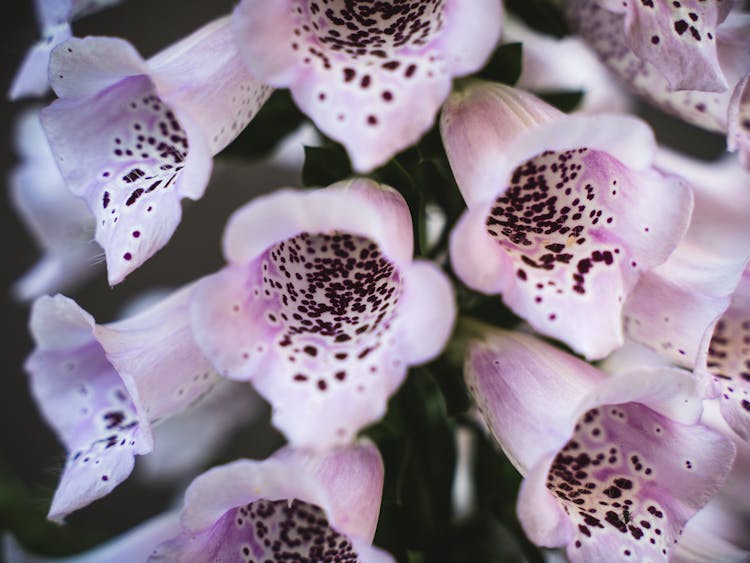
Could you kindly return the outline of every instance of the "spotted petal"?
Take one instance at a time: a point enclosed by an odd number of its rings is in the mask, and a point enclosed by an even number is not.
[[[501,2],[497,0],[424,0],[404,4],[376,3],[354,4],[340,0],[323,3],[317,0],[285,0],[278,2],[243,0],[234,12],[234,27],[239,47],[251,72],[274,87],[289,87],[296,103],[323,132],[346,146],[356,171],[369,171],[412,144],[431,127],[436,113],[450,91],[452,77],[474,72],[482,66],[498,40],[501,23]]]
[[[750,73],[743,80],[738,83],[734,91],[728,110],[728,146],[729,150],[738,151],[739,155],[740,161],[747,170],[750,170]]]
[[[497,440],[525,474],[518,501],[518,515],[527,534],[537,544],[549,547],[566,546],[570,561],[622,559],[666,561],[686,521],[715,494],[726,477],[734,457],[734,448],[730,440],[698,423],[701,405],[694,379],[688,373],[666,368],[624,372],[609,378],[582,361],[529,336],[494,331],[469,347],[466,369],[467,382]]]
[[[714,92],[724,92],[728,86],[721,69],[717,54],[717,28],[726,15],[731,2],[719,0],[681,0],[677,2],[628,0],[625,13],[625,35],[629,47],[639,58],[652,64],[667,80],[672,90],[694,90]]]
[[[182,517],[183,532],[174,539],[161,545],[148,560],[154,563],[162,561],[183,562],[207,559],[240,561],[297,558],[310,560],[363,561],[393,561],[388,555],[370,545],[377,520],[383,481],[382,462],[376,448],[367,442],[322,455],[283,450],[263,462],[240,460],[213,469],[198,477],[188,489]]]
[[[61,522],[68,514],[107,494],[131,473],[135,456],[147,453],[153,448],[152,423],[180,411],[206,392],[215,382],[215,375],[192,341],[187,315],[187,304],[192,288],[187,287],[136,317],[106,325],[97,325],[92,317],[68,298],[61,296],[39,298],[33,306],[30,324],[36,346],[26,363],[33,395],[45,419],[53,427],[65,446],[68,456],[49,514],[50,519]]]
[[[701,164],[662,150],[658,162],[661,169],[688,178],[695,195],[695,207],[686,236],[666,262],[643,275],[625,305],[625,325],[628,336],[653,348],[673,363],[693,369],[700,358],[705,358],[716,323],[729,305],[731,295],[738,284],[750,256],[750,196],[747,173],[732,159],[715,165]]]
[[[634,118],[615,116],[563,116],[548,109],[544,123],[543,102],[501,85],[482,84],[470,86],[469,93],[456,94],[443,113],[443,137],[458,183],[477,181],[462,187],[469,207],[451,235],[451,259],[457,275],[470,287],[488,293],[501,293],[505,304],[539,331],[563,341],[588,358],[602,358],[623,343],[621,309],[640,274],[665,261],[685,232],[692,205],[691,192],[676,179],[666,177],[649,168],[654,155],[654,140],[649,128]],[[461,148],[463,138],[483,139],[474,152]],[[518,126],[495,126],[500,121]]]
[[[16,131],[16,143],[21,162],[11,173],[9,182],[11,198],[17,212],[34,238],[37,245],[43,253],[42,259],[13,286],[13,295],[19,299],[29,300],[44,294],[71,288],[86,280],[100,270],[94,265],[101,249],[92,241],[94,228],[93,219],[84,203],[70,194],[65,185],[51,153],[36,110],[29,110],[21,116]]]
[[[211,156],[222,149],[242,130],[271,92],[247,74],[233,45],[227,16],[211,23],[145,62],[128,42],[112,38],[71,39],[53,52],[50,69],[53,88],[61,98],[43,111],[43,121],[51,146],[69,189],[86,202],[96,219],[96,240],[105,250],[110,284],[118,283],[166,244],[181,219],[181,198],[199,199],[204,191],[211,171]]]
[[[436,356],[448,338],[456,311],[452,291],[444,275],[436,268],[421,261],[412,261],[412,227],[407,205],[396,191],[367,180],[354,180],[312,192],[278,191],[248,204],[230,219],[223,242],[229,266],[198,284],[192,306],[192,323],[197,342],[222,376],[250,381],[274,408],[273,420],[295,446],[322,448],[348,443],[361,427],[383,416],[387,399],[401,383],[409,365],[424,362]]]
[[[15,540],[12,536],[5,536],[3,544],[3,553],[8,563],[106,563],[114,561],[125,561],[136,562],[145,561],[158,545],[176,536],[180,531],[179,510],[174,510],[152,518],[123,534],[109,541],[86,552],[67,557],[55,558],[42,557],[26,552]]]

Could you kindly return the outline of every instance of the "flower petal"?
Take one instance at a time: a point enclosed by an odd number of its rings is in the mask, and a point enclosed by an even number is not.
[[[230,266],[201,282],[195,291],[191,313],[196,341],[222,376],[251,381],[260,394],[273,405],[273,421],[295,446],[322,449],[349,443],[362,427],[384,415],[387,399],[401,383],[409,365],[433,358],[444,345],[455,317],[455,307],[450,286],[437,269],[412,261],[412,227],[407,205],[396,191],[367,180],[357,180],[310,192],[280,191],[252,202],[231,217],[223,243]],[[429,311],[423,311],[421,293],[432,298]],[[422,336],[425,320],[432,323],[430,337]]]
[[[157,545],[179,534],[180,529],[179,510],[174,510],[156,516],[115,538],[86,552],[67,557],[51,558],[36,556],[25,551],[15,540],[11,535],[5,535],[3,543],[3,553],[8,563],[103,563],[113,561],[145,561]]]
[[[743,166],[750,171],[750,73],[742,81],[737,84],[730,102],[728,113],[728,148],[732,151],[739,151],[739,159]]]
[[[376,521],[382,483],[382,461],[372,445],[364,444],[322,456],[282,452],[262,462],[241,460],[211,470],[196,479],[187,491],[183,520],[184,532],[175,539],[160,546],[150,561],[191,561],[200,558],[247,558],[262,559],[272,553],[279,557],[296,555],[321,560],[340,556],[347,560],[355,555],[352,546],[352,540],[367,540],[356,533],[371,518],[357,514],[359,505],[347,503],[347,499],[361,503],[368,515],[374,510]],[[352,517],[351,521],[341,522],[342,517]],[[374,529],[374,521],[366,526]],[[331,491],[331,480],[336,484]]]
[[[732,3],[719,0],[682,0],[678,2],[627,2],[625,21],[625,33],[629,47],[639,58],[652,64],[668,80],[671,90],[695,90],[715,92],[725,91],[728,86],[717,57],[717,27],[726,15],[725,5]]]
[[[476,70],[483,64],[498,39],[501,22],[500,2],[496,0],[447,0],[436,5],[420,2],[396,7],[384,4],[350,6],[343,3],[331,4],[323,12],[317,3],[289,0],[276,4],[255,0],[243,0],[234,12],[234,30],[246,64],[260,79],[278,87],[289,87],[296,102],[323,132],[346,146],[356,171],[368,171],[385,162],[394,154],[412,144],[430,128],[438,109],[450,91],[452,77]],[[359,38],[359,33],[367,35],[366,41]]]
[[[72,195],[66,187],[51,153],[36,110],[30,110],[21,115],[16,131],[16,143],[21,162],[10,174],[10,197],[16,210],[44,254],[40,262],[21,279],[16,282],[12,292],[18,299],[29,300],[41,295],[73,287],[100,271],[94,266],[101,249],[92,241],[94,227],[92,218],[84,203]]]
[[[61,98],[43,112],[43,122],[59,165],[70,190],[86,201],[96,218],[97,240],[105,249],[110,284],[118,283],[167,243],[181,219],[180,199],[200,199],[210,176],[212,155],[224,148],[247,124],[270,94],[270,89],[260,84],[246,72],[234,45],[227,16],[210,23],[146,62],[128,42],[112,38],[72,39],[56,49],[51,60],[52,85]]]
[[[602,358],[622,343],[621,311],[624,301],[640,274],[665,261],[685,232],[692,204],[691,193],[676,180],[647,169],[653,157],[654,139],[645,125],[634,119],[611,116],[562,116],[524,132],[485,128],[477,117],[493,106],[524,119],[528,107],[523,98],[509,95],[511,88],[488,86],[475,87],[498,92],[491,104],[472,113],[472,102],[467,99],[465,112],[468,118],[453,114],[454,131],[466,138],[473,136],[474,126],[487,133],[483,153],[504,154],[503,158],[476,157],[477,167],[489,166],[496,180],[489,182],[479,178],[484,198],[468,199],[469,209],[451,240],[453,266],[458,276],[472,287],[502,292],[504,302],[538,331],[560,339],[589,358]],[[468,154],[456,164],[459,185],[464,179],[459,171],[470,170],[472,156]],[[447,146],[461,138],[442,129]],[[586,311],[586,324],[578,322],[582,311]],[[494,195],[488,192],[494,183]]]
[[[604,379],[604,374],[584,362],[524,333],[487,330],[481,340],[474,340],[470,345],[464,369],[467,384],[493,434],[512,463],[525,475],[542,455],[556,449],[566,441],[579,414],[575,409],[580,400],[600,381]]]
[[[34,44],[27,52],[12,81],[7,98],[13,101],[26,97],[42,97],[49,91],[48,70],[51,51],[58,45],[71,37],[70,25],[66,22],[44,28],[45,38]]]
[[[48,516],[60,522],[68,514],[107,494],[131,473],[135,455],[147,454],[153,447],[151,423],[180,411],[206,392],[216,380],[209,366],[193,345],[187,320],[187,301],[191,288],[187,287],[136,317],[108,325],[95,325],[92,317],[70,300],[62,296],[40,298],[34,303],[30,324],[37,346],[26,362],[33,394],[44,416],[60,437],[69,455]]]

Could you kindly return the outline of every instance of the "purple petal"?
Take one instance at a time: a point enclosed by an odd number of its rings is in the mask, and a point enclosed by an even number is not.
[[[71,37],[71,29],[67,22],[45,28],[45,38],[33,45],[26,54],[12,81],[7,97],[13,101],[26,97],[42,97],[49,91],[48,70],[51,51],[59,44]]]
[[[611,116],[562,116],[530,129],[495,128],[484,117],[496,106],[499,115],[512,114],[519,123],[533,124],[526,107],[535,110],[542,102],[527,103],[524,96],[510,96],[511,89],[484,85],[473,88],[499,94],[458,100],[450,115],[451,128],[442,127],[446,146],[460,146],[459,140],[475,136],[485,141],[475,155],[467,151],[450,156],[458,181],[475,180],[480,187],[467,186],[469,209],[451,237],[451,256],[456,274],[471,287],[489,293],[501,292],[505,303],[538,331],[560,339],[589,358],[602,358],[622,343],[621,307],[640,274],[665,261],[684,233],[692,205],[690,191],[675,180],[646,169],[653,158],[654,139],[644,124],[633,119]],[[587,322],[579,322],[582,312]]]
[[[732,151],[738,151],[740,161],[747,170],[750,170],[750,73],[742,81],[738,83],[734,91],[728,112],[728,148]]]
[[[12,292],[18,299],[29,300],[46,293],[51,293],[75,286],[100,271],[94,266],[101,249],[92,240],[94,227],[93,219],[85,204],[68,191],[56,165],[40,123],[38,111],[31,110],[21,115],[16,132],[16,143],[21,162],[11,173],[10,180],[11,199],[16,210],[44,254],[39,263],[16,282]]]
[[[150,561],[191,561],[197,559],[264,559],[272,554],[276,557],[305,557],[315,560],[327,560],[339,556],[342,561],[357,561],[352,542],[368,541],[357,533],[363,516],[356,514],[360,507],[374,507],[375,518],[368,527],[373,529],[379,507],[382,482],[382,463],[373,445],[362,445],[323,456],[284,452],[262,462],[242,460],[211,470],[196,479],[187,491],[183,519],[184,533],[158,548]],[[341,517],[352,516],[352,521],[343,522]],[[333,479],[337,484],[331,489],[328,479]]]
[[[12,536],[5,536],[3,546],[3,552],[8,563],[73,563],[102,563],[114,561],[145,561],[157,546],[163,542],[176,536],[180,530],[179,511],[174,510],[154,517],[121,535],[86,552],[69,557],[53,558],[41,557],[25,552]]]
[[[141,315],[110,325],[95,325],[93,318],[70,300],[62,296],[40,298],[34,303],[30,325],[37,346],[26,362],[33,394],[42,413],[66,447],[68,458],[50,510],[50,519],[61,521],[68,514],[107,494],[131,473],[135,456],[147,453],[154,447],[150,423],[180,411],[207,391],[215,380],[209,366],[192,343],[187,318],[188,289],[177,293]]]
[[[668,80],[671,90],[695,90],[715,92],[724,92],[728,86],[717,57],[717,27],[726,15],[725,5],[732,3],[719,0],[682,0],[678,2],[631,1],[627,2],[625,20],[625,34],[630,49],[642,60],[651,63]]]
[[[61,98],[43,112],[43,121],[55,156],[70,190],[86,201],[96,218],[96,239],[105,249],[110,284],[118,283],[166,244],[181,220],[181,198],[199,199],[204,191],[211,171],[211,156],[225,147],[247,124],[270,94],[270,89],[257,82],[245,71],[231,37],[228,16],[210,23],[146,62],[127,41],[110,38],[72,39],[55,50],[50,66],[55,90]]]
[[[321,449],[349,442],[361,427],[383,416],[387,399],[400,384],[409,365],[433,358],[446,342],[455,316],[454,300],[450,286],[438,269],[411,261],[412,245],[411,219],[405,202],[394,190],[362,179],[311,192],[280,191],[251,203],[231,217],[223,244],[231,265],[198,284],[192,306],[192,323],[196,340],[222,376],[252,381],[257,391],[274,405],[273,421],[295,445]],[[432,298],[429,310],[423,308],[425,298]],[[431,323],[429,336],[424,335],[426,323]]]
[[[368,171],[385,162],[394,154],[412,144],[430,128],[438,109],[450,91],[452,77],[479,69],[494,47],[499,35],[501,22],[501,3],[496,0],[472,1],[446,0],[435,5],[425,1],[396,7],[384,4],[356,6],[354,15],[342,5],[321,10],[317,4],[288,0],[278,3],[244,0],[234,12],[234,27],[240,50],[250,70],[261,79],[277,87],[289,87],[296,102],[325,134],[344,144],[357,171]],[[359,40],[359,33],[368,35],[366,40]]]

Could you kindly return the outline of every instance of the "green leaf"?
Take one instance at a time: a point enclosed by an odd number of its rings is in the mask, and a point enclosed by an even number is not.
[[[253,159],[265,157],[273,151],[282,139],[297,129],[307,118],[298,110],[291,97],[288,90],[276,90],[261,108],[256,116],[232,143],[220,153],[222,157]]]
[[[302,173],[302,184],[307,187],[324,187],[349,177],[352,173],[351,166],[345,150],[341,145],[331,142],[319,147],[304,146],[305,158]]]
[[[505,0],[505,8],[510,12],[521,18],[528,26],[538,31],[557,37],[563,37],[570,34],[570,30],[563,13],[561,9],[562,2],[559,0]]]
[[[517,82],[520,76],[522,68],[522,47],[521,43],[509,43],[501,46],[497,48],[483,69],[479,71],[478,76],[487,80],[513,85]]]

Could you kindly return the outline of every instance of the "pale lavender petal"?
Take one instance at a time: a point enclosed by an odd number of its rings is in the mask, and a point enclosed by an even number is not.
[[[45,28],[44,38],[32,46],[26,54],[14,77],[7,95],[9,100],[17,100],[24,97],[42,97],[49,91],[48,69],[51,51],[59,44],[71,37],[71,30],[67,22]]]
[[[180,531],[179,511],[175,510],[152,518],[123,534],[109,541],[86,552],[66,557],[57,558],[36,556],[25,551],[15,540],[12,536],[6,535],[3,544],[3,552],[8,563],[111,563],[115,561],[144,562],[158,545],[178,535]]]
[[[478,131],[484,142],[477,156],[467,153],[451,160],[459,182],[476,179],[481,188],[465,187],[463,192],[475,194],[468,198],[469,208],[451,237],[451,256],[456,274],[471,287],[490,293],[501,292],[504,302],[538,331],[560,339],[589,358],[602,358],[622,343],[622,307],[640,274],[665,261],[685,232],[692,205],[691,192],[677,180],[649,170],[655,146],[652,135],[644,124],[631,118],[608,116],[560,116],[536,127],[526,108],[537,108],[542,102],[527,104],[523,97],[508,96],[509,88],[486,85],[474,88],[499,92],[496,97],[484,96],[486,106],[466,98],[463,114],[452,112],[452,129],[442,128],[447,151]],[[514,114],[519,123],[526,122],[530,129],[489,128],[483,118],[494,105],[500,115]],[[470,172],[472,164],[492,172]]]
[[[187,304],[191,288],[187,287],[136,317],[108,325],[96,325],[92,317],[70,300],[62,296],[40,298],[34,303],[30,325],[37,346],[26,362],[33,394],[44,416],[65,445],[69,456],[48,517],[59,522],[69,513],[107,494],[131,473],[135,455],[147,454],[153,447],[151,423],[179,412],[206,392],[215,382],[215,376],[193,343],[188,322]]]
[[[667,80],[672,90],[694,90],[714,92],[724,92],[728,86],[720,66],[717,53],[717,29],[726,13],[724,6],[732,3],[720,0],[683,0],[679,2],[649,1],[644,2],[632,0],[627,2],[625,20],[625,35],[630,49],[642,60],[651,63]]]
[[[729,106],[728,121],[728,148],[732,151],[738,151],[740,161],[746,169],[750,170],[750,73],[736,86]]]
[[[531,336],[518,332],[486,330],[482,336],[471,342],[464,369],[467,385],[491,431],[509,458],[522,474],[526,474],[541,456],[565,443],[579,414],[576,410],[578,403],[605,375],[586,363]]]
[[[496,0],[447,0],[436,3],[420,2],[396,7],[386,4],[354,6],[339,2],[322,7],[316,2],[294,0],[272,3],[256,0],[243,0],[234,12],[234,28],[241,53],[253,73],[273,86],[289,87],[296,102],[323,132],[346,147],[356,170],[368,171],[385,162],[394,154],[412,144],[431,126],[438,109],[450,92],[452,77],[474,71],[481,67],[497,42],[501,23],[501,3]],[[366,39],[361,39],[359,33],[366,33]]]
[[[301,556],[317,560],[327,560],[339,556],[341,561],[356,561],[358,553],[354,551],[353,541],[370,543],[357,532],[370,517],[357,514],[360,505],[346,502],[355,500],[371,512],[367,507],[374,508],[375,519],[367,527],[373,529],[379,507],[382,482],[382,462],[376,449],[371,444],[362,444],[321,456],[283,451],[262,462],[241,460],[211,470],[196,479],[187,491],[183,520],[184,533],[158,548],[149,561],[193,561],[197,559],[262,560],[273,554],[278,558]]]
[[[714,330],[707,353],[705,365],[713,379],[715,388],[720,395],[720,403],[721,413],[731,428],[744,440],[750,441],[750,270],[746,270],[732,298],[731,305],[718,322]]]
[[[597,57],[595,52],[580,38],[571,36],[559,38],[543,34],[528,27],[520,20],[514,17],[507,17],[504,23],[502,43],[522,43],[522,57],[521,74],[515,86],[539,93],[569,91],[582,91],[583,97],[578,110],[587,113],[615,112],[624,113],[629,111],[633,105],[632,98],[613,77],[608,69]]]
[[[231,265],[204,280],[196,288],[191,314],[196,341],[221,375],[248,381],[273,405],[273,423],[284,432],[293,445],[321,449],[350,442],[361,427],[383,416],[388,398],[401,383],[409,365],[426,361],[437,355],[447,339],[456,313],[452,290],[440,271],[420,262],[412,263],[412,228],[407,205],[396,191],[367,180],[358,180],[311,192],[280,191],[259,199],[235,213],[227,227],[223,246]],[[432,299],[428,311],[422,306],[427,296]],[[423,334],[430,323],[430,336]]]
[[[747,530],[742,521],[740,515],[735,514],[720,501],[719,497],[714,499],[689,520],[675,549],[672,560],[676,563],[701,563],[707,561],[720,561],[724,563],[740,563],[747,562],[750,557],[750,550],[744,549],[732,541],[733,538],[744,538],[747,534]]]
[[[686,521],[716,493],[727,476],[735,454],[732,441],[698,423],[702,409],[696,381],[685,371],[665,369],[630,370],[609,378],[585,362],[530,336],[493,330],[476,337],[470,346],[466,369],[468,386],[500,445],[526,477],[519,496],[518,515],[531,541],[547,547],[566,546],[570,561],[597,561],[609,558],[665,561]]]
[[[16,143],[21,162],[11,173],[9,181],[10,195],[13,205],[43,253],[42,259],[15,284],[12,291],[18,299],[29,300],[46,293],[51,293],[74,287],[100,271],[95,265],[101,249],[93,242],[94,221],[84,203],[70,193],[66,187],[51,153],[36,110],[29,110],[21,116],[16,131]]]
[[[85,200],[96,219],[96,239],[105,250],[110,284],[117,284],[167,243],[181,220],[181,198],[199,199],[204,192],[211,170],[211,157],[233,140],[254,116],[270,93],[270,89],[253,79],[244,68],[233,42],[227,16],[210,23],[146,62],[128,42],[112,38],[72,39],[54,50],[50,68],[53,86],[61,98],[43,112],[43,122],[56,158],[70,191]]]

